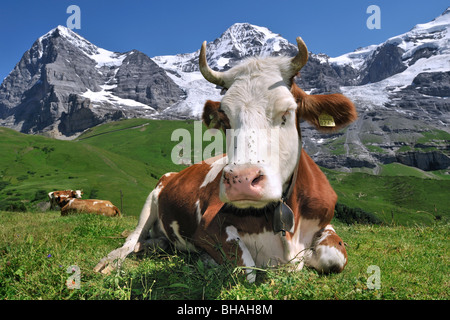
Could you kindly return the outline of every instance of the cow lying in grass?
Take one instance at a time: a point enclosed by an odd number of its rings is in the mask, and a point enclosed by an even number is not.
[[[137,227],[121,247],[111,252],[98,263],[94,270],[105,273],[118,266],[131,252],[140,250],[148,244],[168,242],[183,250],[204,250],[218,263],[233,261],[247,269],[249,281],[256,281],[251,268],[293,263],[299,271],[305,264],[324,273],[342,271],[347,263],[347,254],[342,240],[331,226],[337,196],[324,174],[303,149],[300,129],[301,119],[308,121],[320,131],[329,132],[346,126],[358,117],[353,103],[342,94],[309,95],[297,86],[293,79],[307,62],[308,54],[306,46],[301,38],[297,38],[299,53],[294,57],[279,57],[251,58],[224,72],[213,71],[206,62],[206,41],[202,47],[199,60],[201,72],[205,79],[227,90],[221,102],[206,101],[203,113],[203,120],[208,127],[224,130],[227,134],[227,154],[191,166],[178,173],[164,175],[149,196],[142,210]],[[228,139],[231,131],[235,136]]]
[[[121,216],[120,210],[109,201],[107,200],[88,199],[66,198],[58,198],[58,202],[61,209],[61,215],[64,216],[74,213],[92,213],[100,215],[113,217],[116,216]]]
[[[53,210],[57,208],[58,206],[58,202],[57,198],[60,197],[61,199],[74,198],[81,198],[83,194],[83,191],[79,190],[58,190],[60,191],[55,191],[48,193],[48,196],[50,204],[50,209]]]

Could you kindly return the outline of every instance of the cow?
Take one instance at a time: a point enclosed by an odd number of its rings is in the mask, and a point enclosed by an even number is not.
[[[57,200],[61,209],[61,216],[65,216],[72,213],[94,213],[100,215],[112,217],[117,216],[121,216],[121,211],[108,200],[87,199],[67,198],[63,198],[59,197]]]
[[[203,120],[207,127],[225,130],[227,139],[226,154],[197,163],[179,172],[164,175],[149,195],[142,209],[136,229],[127,238],[123,246],[112,251],[97,264],[93,271],[106,273],[118,267],[131,252],[138,252],[149,246],[166,246],[168,242],[180,249],[206,252],[217,263],[234,262],[246,270],[248,281],[254,282],[256,278],[253,267],[275,266],[290,263],[297,270],[301,270],[305,264],[321,273],[341,272],[347,264],[347,254],[343,242],[329,223],[333,217],[337,196],[322,171],[302,148],[300,125],[302,119],[310,123],[321,132],[329,132],[340,129],[357,119],[357,112],[352,102],[342,94],[308,95],[293,80],[308,60],[308,49],[302,39],[297,37],[298,54],[294,57],[251,57],[230,69],[222,72],[210,69],[206,57],[206,41],[202,45],[199,58],[200,71],[206,80],[227,90],[220,102],[206,101],[203,112]]]
[[[58,208],[59,207],[57,199],[59,196],[61,199],[68,198],[81,198],[83,194],[83,191],[79,190],[60,190],[62,191],[57,191],[49,192],[48,195],[49,200],[50,204],[50,209],[54,210]]]

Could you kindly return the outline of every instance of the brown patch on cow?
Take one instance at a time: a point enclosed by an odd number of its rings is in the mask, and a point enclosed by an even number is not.
[[[355,106],[348,98],[341,94],[311,95],[306,94],[306,93],[294,83],[291,88],[291,92],[296,100],[298,106],[297,111],[297,118],[306,120],[313,125],[320,131],[325,132],[332,132],[348,125],[357,119],[357,112]],[[323,112],[325,112],[332,116],[336,125],[335,127],[324,127],[320,126],[319,117]]]
[[[202,116],[203,121],[208,128],[222,129],[225,133],[226,130],[231,128],[229,120],[226,114],[220,108],[221,103],[209,100],[205,104]]]
[[[305,219],[320,219],[319,227],[322,228],[329,224],[334,215],[334,210],[337,199],[337,196],[325,175],[304,150],[302,148],[302,153],[299,162],[296,184],[291,196],[288,200],[287,203],[295,213],[295,227],[296,229],[301,216]]]
[[[202,162],[193,165],[179,172],[174,180],[170,175],[166,181],[161,181],[163,188],[159,195],[159,216],[164,228],[168,234],[169,240],[173,241],[176,239],[174,234],[170,230],[170,226],[173,221],[177,221],[179,227],[180,235],[191,242],[198,225],[197,218],[197,209],[196,202],[200,199],[200,207],[205,208],[209,206],[211,201],[214,197],[218,198],[218,194],[209,194],[209,199],[206,194],[212,185],[219,186],[218,182],[210,184],[203,188],[199,188],[211,167],[208,163]]]
[[[328,235],[318,244],[332,247],[335,247],[341,250],[341,247],[345,252],[345,248],[344,243],[340,237],[334,231],[330,230],[324,230],[323,233]]]
[[[170,180],[171,180],[179,173],[175,172],[171,172],[163,175],[159,180],[156,186],[158,188],[164,188]]]
[[[272,228],[272,215],[255,215],[247,214],[243,216],[231,211],[221,210],[225,204],[219,200],[219,194],[221,171],[216,177],[214,181],[201,188],[200,187],[211,168],[207,162],[201,162],[179,172],[176,179],[170,179],[161,191],[159,198],[159,216],[170,241],[176,241],[177,239],[170,226],[175,220],[179,225],[179,232],[182,237],[197,247],[205,250],[217,263],[222,263],[226,260],[232,260],[240,264],[244,263],[241,258],[242,253],[236,241],[226,241],[228,236],[225,231],[226,227],[232,225],[240,232],[247,233],[258,233]],[[201,218],[199,222],[197,218],[197,200],[199,204]]]

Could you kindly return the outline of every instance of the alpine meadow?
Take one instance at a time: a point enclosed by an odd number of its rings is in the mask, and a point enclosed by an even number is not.
[[[4,128],[0,128],[1,170],[0,254],[1,260],[0,276],[1,280],[0,297],[4,299],[281,299],[448,299],[448,276],[449,200],[444,191],[450,187],[450,178],[444,171],[427,172],[404,166],[392,165],[383,167],[381,175],[365,173],[345,173],[323,169],[339,197],[333,224],[346,243],[349,256],[349,264],[343,273],[325,276],[306,268],[299,272],[291,272],[289,266],[256,270],[261,275],[253,285],[248,283],[242,270],[231,262],[221,266],[209,265],[199,253],[184,253],[172,248],[165,251],[149,251],[125,260],[121,270],[106,276],[91,271],[99,259],[113,249],[122,245],[126,237],[136,225],[139,213],[148,194],[154,187],[159,176],[167,172],[180,170],[186,166],[171,164],[170,155],[177,142],[169,140],[174,129],[183,128],[193,133],[193,122],[132,119],[108,123],[91,129],[74,141],[63,141],[20,133]],[[47,202],[47,191],[65,188],[82,189],[87,198],[108,199],[122,209],[123,217],[115,218],[83,214],[61,217],[59,211],[41,211],[43,203]],[[76,265],[80,271],[80,289],[69,289],[65,281],[72,276],[66,269]],[[378,266],[380,271],[380,287],[373,288],[369,266]]]

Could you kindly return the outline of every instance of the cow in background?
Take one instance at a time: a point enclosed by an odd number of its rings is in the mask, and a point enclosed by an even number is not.
[[[54,210],[59,208],[58,199],[57,201],[58,196],[61,200],[62,199],[81,198],[83,194],[83,191],[79,190],[63,190],[59,191],[55,191],[48,193],[48,196],[50,204],[50,210]]]
[[[93,213],[104,216],[111,217],[120,216],[122,215],[119,209],[108,200],[88,199],[80,199],[74,198],[70,199],[64,198],[58,198],[58,202],[61,209],[61,216],[66,216],[72,213]]]
[[[59,205],[61,208],[61,215],[64,216],[74,213],[92,213],[100,215],[112,217],[117,216],[121,216],[120,210],[109,201],[107,200],[90,199],[64,198],[59,197],[57,200]]]

